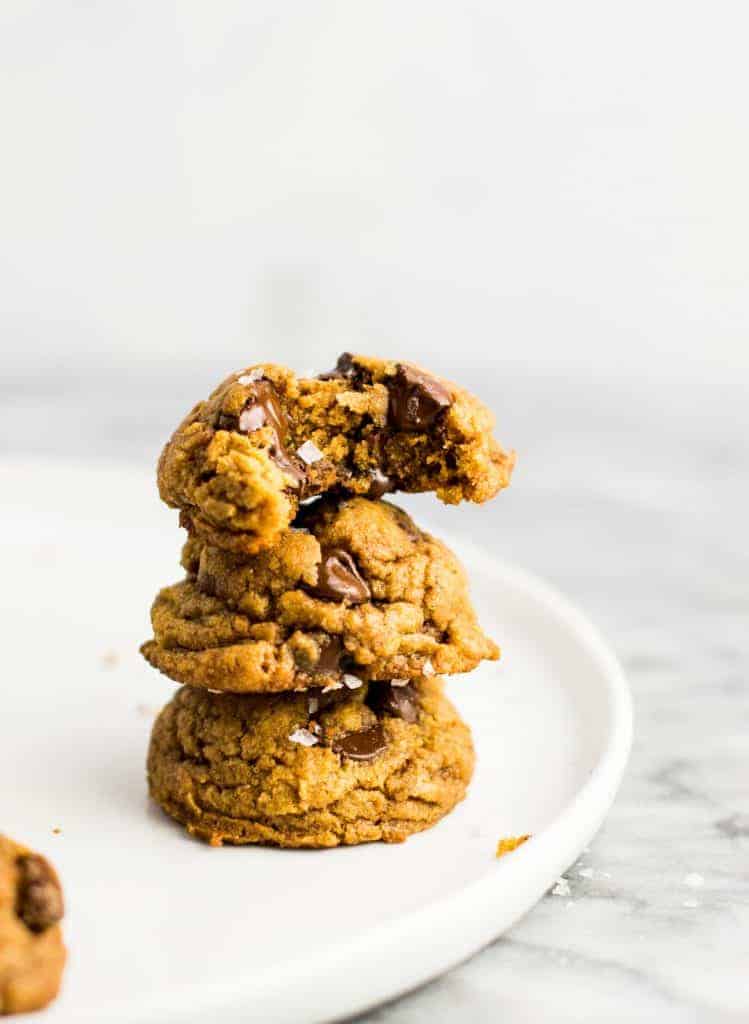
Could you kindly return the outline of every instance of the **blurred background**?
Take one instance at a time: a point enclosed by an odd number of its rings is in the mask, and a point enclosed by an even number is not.
[[[747,275],[749,264],[749,146],[745,47],[749,17],[743,4],[462,3],[256,2],[88,3],[5,0],[0,9],[2,176],[0,252],[3,404],[19,415],[18,403],[43,394],[46,415],[24,418],[24,445],[45,451],[53,418],[72,454],[91,448],[90,417],[67,407],[97,408],[96,445],[116,455],[149,456],[176,416],[227,370],[263,357],[319,370],[343,348],[410,357],[461,380],[473,372],[498,394],[501,434],[520,445],[498,378],[526,374],[624,383],[627,391],[658,371],[678,389],[685,377],[719,391],[716,371],[749,366]],[[17,433],[5,422],[4,444]]]
[[[184,412],[226,373],[258,360],[275,360],[312,373],[328,368],[342,349],[412,359],[477,391],[496,410],[499,439],[520,453],[513,487],[488,508],[444,509],[429,496],[407,501],[446,531],[463,531],[559,584],[602,625],[629,672],[639,715],[631,773],[598,847],[641,916],[630,936],[618,906],[600,897],[565,925],[565,942],[623,964],[625,973],[574,992],[581,1015],[595,1018],[648,977],[651,989],[692,1006],[739,1007],[739,906],[745,902],[749,807],[740,783],[749,710],[746,674],[749,285],[748,9],[745,3],[412,2],[90,2],[5,0],[0,7],[0,180],[0,439],[6,458],[42,468],[49,460],[152,466],[163,442]],[[557,905],[549,899],[494,950],[492,985],[476,984],[476,999],[491,1000],[538,961],[527,957],[528,942],[554,949]],[[660,867],[666,856],[688,871],[712,863],[711,917],[687,920]],[[528,998],[539,1010],[557,1006],[573,975],[550,958]]]

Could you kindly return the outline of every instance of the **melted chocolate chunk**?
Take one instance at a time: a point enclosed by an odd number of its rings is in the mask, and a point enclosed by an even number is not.
[[[241,432],[249,434],[265,427],[271,427],[273,438],[269,451],[271,457],[282,471],[293,479],[293,488],[302,492],[307,479],[306,470],[302,462],[286,450],[285,445],[289,432],[288,421],[275,390],[270,382],[263,380],[252,383],[251,394],[238,417],[238,427]]]
[[[337,636],[331,636],[326,645],[322,648],[317,662],[314,668],[315,673],[327,675],[339,675],[341,671],[341,664],[342,658],[345,652],[342,642]]]
[[[61,889],[54,872],[44,858],[35,854],[20,856],[17,865],[19,877],[15,910],[17,915],[32,932],[41,932],[56,923],[63,917],[64,907]]]
[[[386,749],[387,743],[384,731],[381,725],[378,724],[367,729],[344,734],[335,741],[332,746],[333,751],[355,761],[366,761],[374,759]]]
[[[399,364],[394,378],[389,385],[390,400],[388,414],[390,423],[399,430],[412,432],[423,430],[432,426],[442,412],[452,404],[451,395],[441,383],[434,378],[406,364]]]
[[[260,429],[265,426],[270,426],[281,443],[285,442],[288,435],[288,420],[272,384],[265,380],[255,381],[251,386],[250,394],[239,416],[238,426],[240,431],[248,434]]]
[[[394,492],[396,489],[395,481],[377,468],[370,472],[370,486],[365,497],[376,500],[388,493]]]
[[[419,699],[416,689],[410,684],[399,686],[394,686],[389,682],[378,682],[370,684],[367,696],[367,704],[378,714],[384,713],[402,719],[407,722],[412,723],[418,719],[419,709]]]
[[[345,600],[354,605],[363,603],[370,599],[371,595],[370,589],[360,573],[351,555],[343,549],[322,549],[316,585],[307,588],[312,595],[323,599],[341,602]]]
[[[306,470],[299,459],[289,454],[287,450],[281,445],[274,444],[270,450],[271,457],[278,466],[286,475],[291,477],[293,481],[293,489],[298,491],[301,496],[305,493],[305,487],[308,479]]]
[[[337,361],[336,366],[333,370],[322,373],[318,375],[317,379],[321,380],[344,379],[351,379],[356,376],[357,370],[352,354],[344,351],[339,357]]]

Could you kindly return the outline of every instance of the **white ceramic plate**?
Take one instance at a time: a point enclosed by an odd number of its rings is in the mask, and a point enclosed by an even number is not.
[[[71,953],[63,994],[44,1019],[71,1024],[90,1021],[196,1024],[207,1020],[305,1023],[338,1019],[413,988],[481,948],[531,908],[596,833],[619,786],[630,744],[631,708],[627,687],[616,661],[587,620],[541,581],[492,561],[491,553],[457,545],[467,565],[482,622],[504,647],[503,661],[451,681],[449,691],[474,730],[478,768],[467,800],[435,828],[394,847],[380,844],[321,852],[285,852],[261,848],[213,849],[189,838],[147,801],[143,765],[153,711],[170,697],[171,685],[140,661],[136,646],[148,634],[147,609],[156,587],[177,578],[180,535],[173,514],[159,508],[151,476],[134,470],[77,468],[38,464],[3,466],[4,522],[0,535],[4,584],[0,591],[6,647],[0,738],[0,828],[50,855],[60,870],[69,899],[65,929]],[[498,837],[532,831],[533,840],[498,862],[494,855]]]

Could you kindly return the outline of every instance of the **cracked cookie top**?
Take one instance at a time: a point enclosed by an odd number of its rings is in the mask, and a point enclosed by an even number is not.
[[[266,692],[346,683],[347,679],[409,680],[426,676],[471,671],[481,660],[498,658],[498,648],[481,630],[469,597],[467,579],[460,563],[443,543],[418,529],[404,511],[383,500],[326,497],[302,508],[293,527],[282,531],[274,544],[251,557],[240,557],[193,534],[182,551],[188,578],[159,592],[152,609],[153,639],[142,647],[144,655],[153,665],[175,680],[212,689],[239,692]]]
[[[231,375],[189,413],[165,447],[157,468],[161,499],[180,510],[182,524],[214,545],[249,555],[269,545],[293,520],[302,500],[335,489],[373,498],[398,490],[409,492],[433,491],[446,503],[485,502],[508,484],[515,459],[493,439],[493,415],[477,398],[455,385],[431,375],[409,363],[374,359],[346,354],[339,358],[336,368],[315,378],[301,378],[282,366],[264,363]]]

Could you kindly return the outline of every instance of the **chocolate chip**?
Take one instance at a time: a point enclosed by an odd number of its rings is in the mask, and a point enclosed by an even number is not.
[[[241,432],[249,434],[265,427],[271,427],[273,438],[269,451],[271,457],[282,471],[293,479],[293,488],[302,492],[307,479],[306,470],[301,461],[287,451],[285,445],[289,430],[288,420],[275,390],[270,382],[263,380],[252,383],[250,395],[238,418],[238,428]]]
[[[419,707],[419,699],[416,689],[410,684],[395,686],[389,682],[372,682],[369,687],[367,697],[367,703],[375,713],[385,713],[412,723],[418,719]]]
[[[311,594],[322,599],[338,601],[347,601],[351,604],[362,604],[371,598],[370,589],[360,573],[351,555],[343,549],[334,548],[328,549],[323,548],[321,552],[321,561],[318,567],[318,576],[316,585],[307,588]]]
[[[374,759],[386,749],[387,743],[384,731],[381,725],[377,724],[367,729],[346,733],[335,741],[332,746],[333,751],[356,761],[366,761]]]
[[[17,915],[32,932],[41,932],[57,922],[63,917],[64,907],[61,889],[55,873],[44,858],[35,854],[19,856],[17,863],[19,877],[15,910]]]
[[[387,493],[390,493],[396,490],[396,485],[393,480],[379,469],[376,468],[370,472],[370,485],[366,497],[376,500],[380,498]]]
[[[336,636],[331,636],[325,645],[321,650],[316,664],[314,668],[315,673],[327,675],[340,675],[342,658],[345,652],[341,640]]]
[[[395,376],[389,385],[390,400],[388,413],[390,424],[403,431],[420,431],[433,425],[441,413],[453,403],[449,393],[441,383],[434,378],[407,364],[399,364]]]
[[[344,379],[351,379],[357,374],[357,369],[352,353],[344,352],[339,357],[337,361],[336,366],[333,370],[322,373],[318,375],[317,379],[321,380]]]

